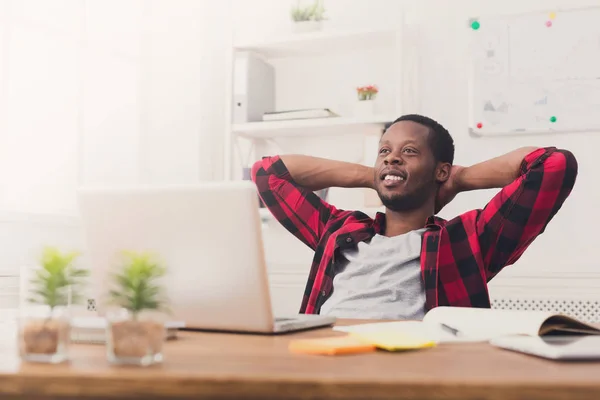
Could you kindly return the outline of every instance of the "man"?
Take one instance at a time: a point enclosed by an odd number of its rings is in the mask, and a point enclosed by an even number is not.
[[[404,319],[421,319],[428,310],[440,306],[490,307],[487,283],[506,266],[514,263],[537,236],[542,232],[573,189],[578,169],[577,161],[569,151],[552,148],[521,148],[496,158],[468,167],[453,165],[454,149],[453,140],[447,130],[434,120],[420,115],[406,115],[397,119],[382,136],[375,168],[343,162],[298,155],[267,157],[253,165],[252,176],[264,203],[285,228],[314,250],[315,254],[300,312],[328,314],[346,318]],[[312,192],[327,187],[364,187],[376,190],[386,210],[372,219],[362,212],[340,210],[322,200]],[[491,188],[503,188],[484,208],[470,211],[448,221],[433,216],[460,192]]]

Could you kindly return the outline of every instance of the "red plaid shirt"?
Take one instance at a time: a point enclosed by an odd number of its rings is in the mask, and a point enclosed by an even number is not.
[[[574,186],[578,168],[576,159],[569,151],[552,148],[541,148],[527,155],[522,162],[519,177],[496,194],[485,208],[469,211],[448,221],[432,216],[426,221],[420,260],[423,280],[426,292],[426,309],[442,306],[491,307],[487,283],[506,266],[515,263],[534,239],[544,231],[546,226],[562,205]],[[316,252],[314,257],[300,310],[301,313],[318,313],[322,305],[332,292],[335,260],[340,250],[385,232],[385,214],[379,212],[373,220],[362,212],[341,210],[323,201],[311,191],[295,183],[279,155],[265,158],[253,165],[252,176],[262,200],[277,220],[290,232]]]

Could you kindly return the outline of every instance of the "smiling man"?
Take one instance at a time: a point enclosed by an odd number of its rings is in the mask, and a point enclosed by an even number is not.
[[[506,266],[513,264],[537,236],[541,234],[569,195],[575,183],[578,168],[576,159],[569,151],[552,148],[526,147],[469,167],[453,166],[454,142],[448,131],[436,121],[420,115],[406,115],[397,119],[381,137],[376,165],[372,167],[300,155],[284,155],[264,158],[253,166],[252,176],[262,200],[282,225],[315,252],[300,312],[328,314],[343,318],[400,319],[421,319],[429,309],[439,306],[490,307],[487,283]],[[362,187],[374,189],[387,210],[372,219],[360,211],[341,210],[322,200],[312,192],[329,187]],[[448,221],[433,216],[460,192],[492,188],[501,189],[485,207],[467,212]]]

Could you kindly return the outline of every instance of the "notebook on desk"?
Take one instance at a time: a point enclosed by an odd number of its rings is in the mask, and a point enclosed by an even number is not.
[[[472,308],[456,307],[438,307],[429,311],[422,321],[383,322],[360,325],[334,327],[335,330],[352,333],[377,332],[397,332],[405,335],[428,339],[438,343],[467,342],[476,342],[489,341],[495,338],[511,335],[546,336],[557,335],[600,335],[600,329],[571,317],[562,314],[540,311],[507,310]]]

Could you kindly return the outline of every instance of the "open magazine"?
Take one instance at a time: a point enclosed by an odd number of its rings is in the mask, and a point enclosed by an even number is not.
[[[450,342],[471,342],[488,341],[498,337],[510,335],[545,336],[554,335],[600,335],[600,329],[562,314],[540,311],[505,310],[457,307],[438,307],[429,311],[422,321],[402,321],[371,323],[359,325],[345,326],[335,326],[335,330],[352,333],[395,332],[408,336],[431,340],[439,343]]]

